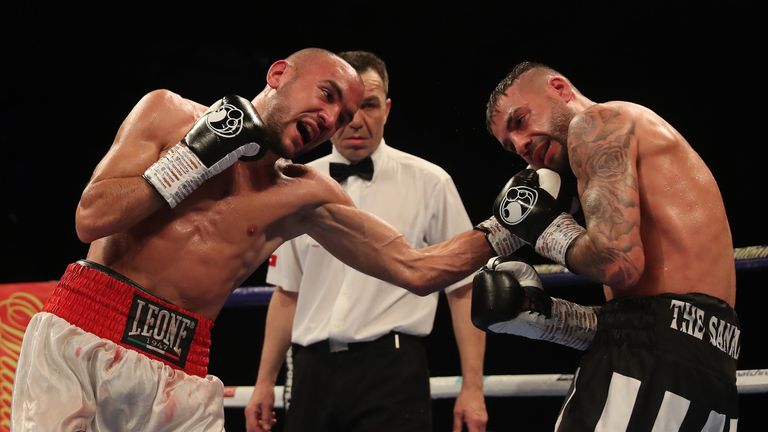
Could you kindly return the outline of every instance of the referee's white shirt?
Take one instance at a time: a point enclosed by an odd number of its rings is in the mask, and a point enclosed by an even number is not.
[[[419,336],[428,335],[432,330],[439,294],[420,297],[398,287],[366,275],[340,262],[306,234],[283,244],[277,249],[268,269],[266,281],[287,291],[299,292],[292,333],[292,342],[305,346],[326,339],[349,343],[372,340],[393,331]],[[374,164],[374,175],[370,183],[354,175],[341,184],[358,207],[379,216],[400,231],[411,246],[419,248],[446,240],[473,227],[450,175],[437,165],[388,146],[383,140],[371,157]],[[328,175],[330,162],[350,163],[334,147],[332,153],[309,163],[314,168]],[[449,291],[472,281],[469,277],[445,289]]]

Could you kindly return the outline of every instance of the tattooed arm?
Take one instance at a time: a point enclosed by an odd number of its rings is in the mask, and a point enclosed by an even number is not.
[[[634,120],[628,111],[614,105],[598,104],[587,109],[572,120],[568,140],[568,148],[571,167],[578,180],[579,195],[586,220],[586,233],[575,240],[569,247],[566,258],[570,270],[620,291],[637,283],[644,269],[644,255],[640,232],[640,209],[637,170],[638,138],[635,133]]]

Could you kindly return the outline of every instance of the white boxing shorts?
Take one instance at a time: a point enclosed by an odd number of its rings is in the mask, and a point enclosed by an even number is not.
[[[42,311],[33,317],[27,327],[17,367],[12,400],[12,431],[145,431],[224,431],[223,384],[219,379],[207,373],[212,321],[152,296],[125,278],[95,264],[81,261],[70,265]]]

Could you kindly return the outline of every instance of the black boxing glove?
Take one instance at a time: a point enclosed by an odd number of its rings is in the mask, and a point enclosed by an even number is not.
[[[535,171],[531,169],[524,169],[510,179],[494,202],[493,212],[498,222],[513,234],[534,247],[539,254],[549,258],[566,267],[565,255],[570,244],[586,230],[568,213],[571,209],[574,193],[570,192],[571,188],[563,183],[559,174],[545,167]]]
[[[199,118],[181,142],[173,147],[162,157],[145,171],[143,176],[173,208],[204,182],[235,163],[240,157],[252,159],[260,157],[265,153],[264,143],[268,138],[263,122],[250,101],[237,95],[229,95],[218,101]]]
[[[494,257],[474,276],[472,293],[471,316],[473,324],[478,328],[487,332],[517,335],[533,339],[549,341],[584,351],[593,340],[596,329],[598,308],[583,306],[560,299],[550,297],[542,288],[541,280],[533,267],[523,262],[515,261],[510,258]]]

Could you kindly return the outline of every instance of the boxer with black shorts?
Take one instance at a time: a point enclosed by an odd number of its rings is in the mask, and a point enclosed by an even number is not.
[[[267,73],[265,89],[251,101],[235,95],[225,97],[209,108],[164,89],[144,95],[123,122],[108,153],[97,166],[75,211],[78,238],[90,244],[86,261],[70,265],[44,310],[33,318],[23,339],[12,400],[12,429],[16,432],[31,430],[222,431],[224,423],[222,382],[207,373],[209,329],[228,297],[282,242],[305,233],[352,267],[421,294],[440,289],[470,274],[493,253],[482,235],[472,231],[426,250],[413,250],[395,229],[374,216],[354,208],[352,200],[332,178],[286,160],[323,143],[353,118],[363,98],[364,89],[360,76],[347,62],[327,51],[310,47],[272,64]]]
[[[486,113],[488,129],[504,148],[521,156],[530,166],[513,177],[494,203],[494,217],[479,227],[502,238],[506,235],[524,240],[543,256],[603,285],[609,302],[597,311],[596,336],[584,355],[572,389],[565,401],[556,429],[560,432],[605,430],[664,431],[736,430],[737,423],[736,362],[741,331],[734,309],[736,286],[732,239],[722,197],[712,173],[684,137],[665,120],[646,107],[623,101],[595,103],[580,93],[566,77],[544,64],[526,62],[516,65],[491,94]],[[486,292],[484,310],[473,310],[473,319],[487,329],[521,329],[514,315],[531,298],[534,315],[551,313],[538,292],[517,282],[522,274],[516,267],[487,265],[486,276],[476,279],[475,290]],[[585,222],[583,227],[558,202],[559,185],[575,175]],[[505,243],[499,240],[496,249],[502,256]],[[577,329],[582,335],[593,333],[593,329]]]

